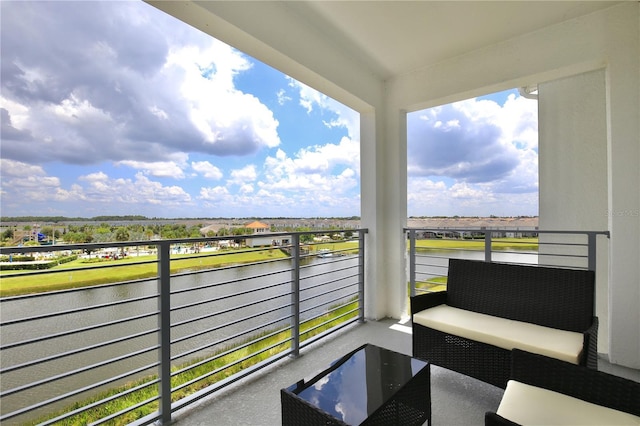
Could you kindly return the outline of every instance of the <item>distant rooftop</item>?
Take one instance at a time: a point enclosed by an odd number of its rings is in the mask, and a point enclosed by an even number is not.
[[[443,218],[409,218],[406,225],[410,228],[453,228],[476,229],[490,228],[491,229],[526,229],[528,230],[537,229],[539,220],[539,217],[491,217],[487,218],[475,217],[447,217]]]
[[[538,226],[538,217],[435,217],[431,218],[409,218],[406,225],[410,228],[431,228],[435,229],[446,228],[483,229],[483,228],[498,229],[510,229],[535,230]],[[294,229],[303,227],[318,230],[330,228],[337,229],[360,229],[360,219],[322,218],[278,218],[276,219],[268,219],[269,223],[277,229],[289,228]],[[247,225],[235,224],[231,226],[227,223],[213,221],[201,230],[205,235],[208,230],[216,231],[222,227],[238,227],[242,226],[252,229],[269,226],[257,221]]]

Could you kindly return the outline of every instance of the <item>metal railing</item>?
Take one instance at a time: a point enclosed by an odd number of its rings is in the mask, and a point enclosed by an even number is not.
[[[366,230],[330,231],[334,234],[353,233],[356,237],[348,241],[314,242],[312,237],[327,232],[287,233],[172,240],[0,248],[0,255],[11,256],[13,268],[22,254],[59,254],[59,260],[82,256],[87,263],[62,265],[49,270],[2,270],[2,293],[11,295],[0,298],[2,344],[0,348],[1,423],[6,424],[124,424],[170,423],[172,413],[286,356],[297,356],[300,349],[354,322],[364,320],[364,241]],[[273,240],[273,245],[235,250],[219,249],[223,242],[243,241],[249,246],[266,237]],[[22,295],[26,287],[37,293]]]
[[[511,229],[445,229],[407,228],[408,248],[408,272],[411,297],[421,292],[445,290],[449,258],[458,258],[521,264],[528,264],[594,270],[601,268],[606,271],[608,255],[608,243],[598,244],[599,240],[609,238],[609,231],[554,231]]]

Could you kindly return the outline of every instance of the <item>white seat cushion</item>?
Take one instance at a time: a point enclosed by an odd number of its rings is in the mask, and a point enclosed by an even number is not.
[[[416,323],[439,331],[496,346],[504,349],[511,350],[515,348],[578,364],[583,347],[583,334],[551,328],[529,323],[511,320],[452,307],[444,304],[415,313],[412,320]]]
[[[594,404],[559,393],[521,383],[511,379],[508,383],[497,412],[498,415],[521,425],[607,425],[611,426],[618,425],[640,425],[640,417]]]

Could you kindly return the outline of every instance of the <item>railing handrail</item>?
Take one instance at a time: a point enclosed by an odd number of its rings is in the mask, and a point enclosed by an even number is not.
[[[596,254],[597,237],[600,235],[610,238],[610,234],[609,230],[599,231],[571,230],[545,230],[528,228],[524,229],[519,228],[485,227],[446,228],[442,227],[407,227],[403,230],[409,240],[409,292],[412,297],[416,295],[417,256],[416,235],[419,232],[445,233],[450,232],[463,234],[468,233],[484,234],[484,261],[488,262],[492,261],[492,243],[494,239],[492,235],[497,233],[502,234],[534,234],[538,236],[547,234],[552,235],[582,235],[587,237],[586,243],[548,242],[538,242],[538,246],[552,245],[578,247],[581,246],[587,248],[587,254],[582,256],[574,254],[542,253],[543,256],[568,257],[578,258],[580,257],[588,259],[586,269],[596,272]],[[464,238],[464,241],[480,241],[480,238],[468,240]],[[496,237],[496,241],[503,237]]]

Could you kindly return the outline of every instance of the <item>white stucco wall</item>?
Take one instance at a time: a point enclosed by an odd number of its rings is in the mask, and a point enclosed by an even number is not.
[[[608,162],[605,73],[604,69],[539,84],[539,228],[545,230],[603,231],[608,229],[608,176],[607,172]],[[596,269],[596,314],[599,319],[598,352],[609,353],[609,319],[608,304],[609,274],[608,259],[609,241],[603,237],[598,239],[599,259]],[[554,240],[567,241],[568,235],[541,235],[541,242]],[[576,236],[575,243],[584,244],[586,240],[581,236]],[[585,253],[580,247],[574,247],[574,254]],[[551,257],[545,264],[562,259]],[[549,246],[550,252],[558,252],[558,248]]]

